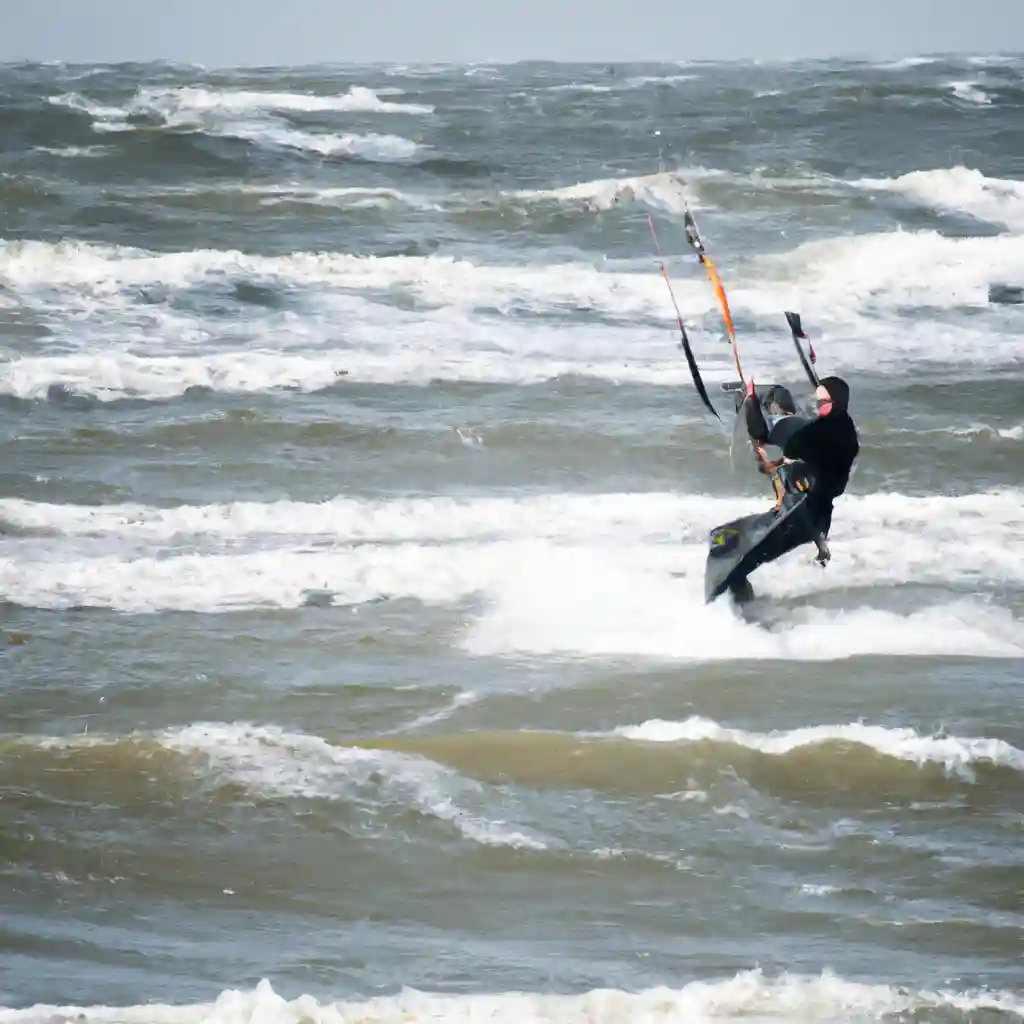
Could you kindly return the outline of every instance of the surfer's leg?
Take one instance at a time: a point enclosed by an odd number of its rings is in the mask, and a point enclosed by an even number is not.
[[[741,605],[754,600],[755,594],[752,586],[748,578],[745,577],[741,580],[735,581],[729,585],[729,593],[734,602]]]
[[[813,530],[821,533],[822,537],[827,538],[830,530],[833,511],[832,501],[823,498],[812,490],[806,505],[808,514],[809,524]]]
[[[831,554],[827,541],[832,519],[832,503],[828,500],[816,500],[813,492],[805,505],[806,511],[805,523],[818,552],[816,560],[820,565],[824,566],[831,560]]]

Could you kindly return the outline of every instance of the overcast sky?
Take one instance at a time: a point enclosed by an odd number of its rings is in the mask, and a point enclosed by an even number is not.
[[[3,25],[0,34],[0,60],[97,61],[165,59],[213,66],[333,62],[514,60],[531,58],[602,61],[761,58],[844,55],[887,58],[934,52],[1008,53],[1024,51],[1024,0],[642,0],[260,0],[3,0]]]

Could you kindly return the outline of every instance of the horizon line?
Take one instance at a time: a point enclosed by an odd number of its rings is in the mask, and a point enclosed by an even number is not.
[[[742,56],[711,58],[630,57],[626,58],[599,57],[569,60],[545,57],[487,58],[446,59],[442,58],[356,60],[352,59],[285,62],[246,61],[223,63],[210,63],[167,57],[76,59],[25,57],[0,60],[0,68],[35,66],[44,67],[111,67],[141,65],[160,65],[199,68],[206,70],[255,70],[343,67],[452,67],[542,65],[569,67],[649,65],[699,66],[754,64],[772,65],[839,61],[848,63],[893,64],[909,61],[936,62],[952,59],[1018,59],[1024,57],[1024,50],[987,51],[983,50],[940,50],[880,56],[856,51],[781,57]]]

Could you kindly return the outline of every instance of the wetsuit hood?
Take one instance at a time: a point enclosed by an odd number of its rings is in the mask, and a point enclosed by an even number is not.
[[[850,391],[848,384],[841,378],[837,376],[821,377],[820,384],[827,390],[833,401],[833,406],[836,411],[847,412],[849,403]]]

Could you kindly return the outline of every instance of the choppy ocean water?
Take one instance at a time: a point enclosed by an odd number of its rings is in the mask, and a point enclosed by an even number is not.
[[[0,1022],[333,1020],[1018,1020],[1024,1017],[1024,483],[1021,325],[1024,321],[1024,63],[1013,57],[865,63],[355,67],[221,71],[170,65],[8,66],[0,70],[0,999]],[[771,502],[771,491],[698,404],[646,225],[651,214],[714,402],[734,371],[713,295],[680,230],[687,202],[724,277],[747,370],[800,388],[801,374],[782,312],[800,310],[824,371],[848,378],[863,451],[848,493],[837,505],[827,570],[799,551],[754,579],[772,611],[758,624],[702,597],[703,560],[710,527]]]

